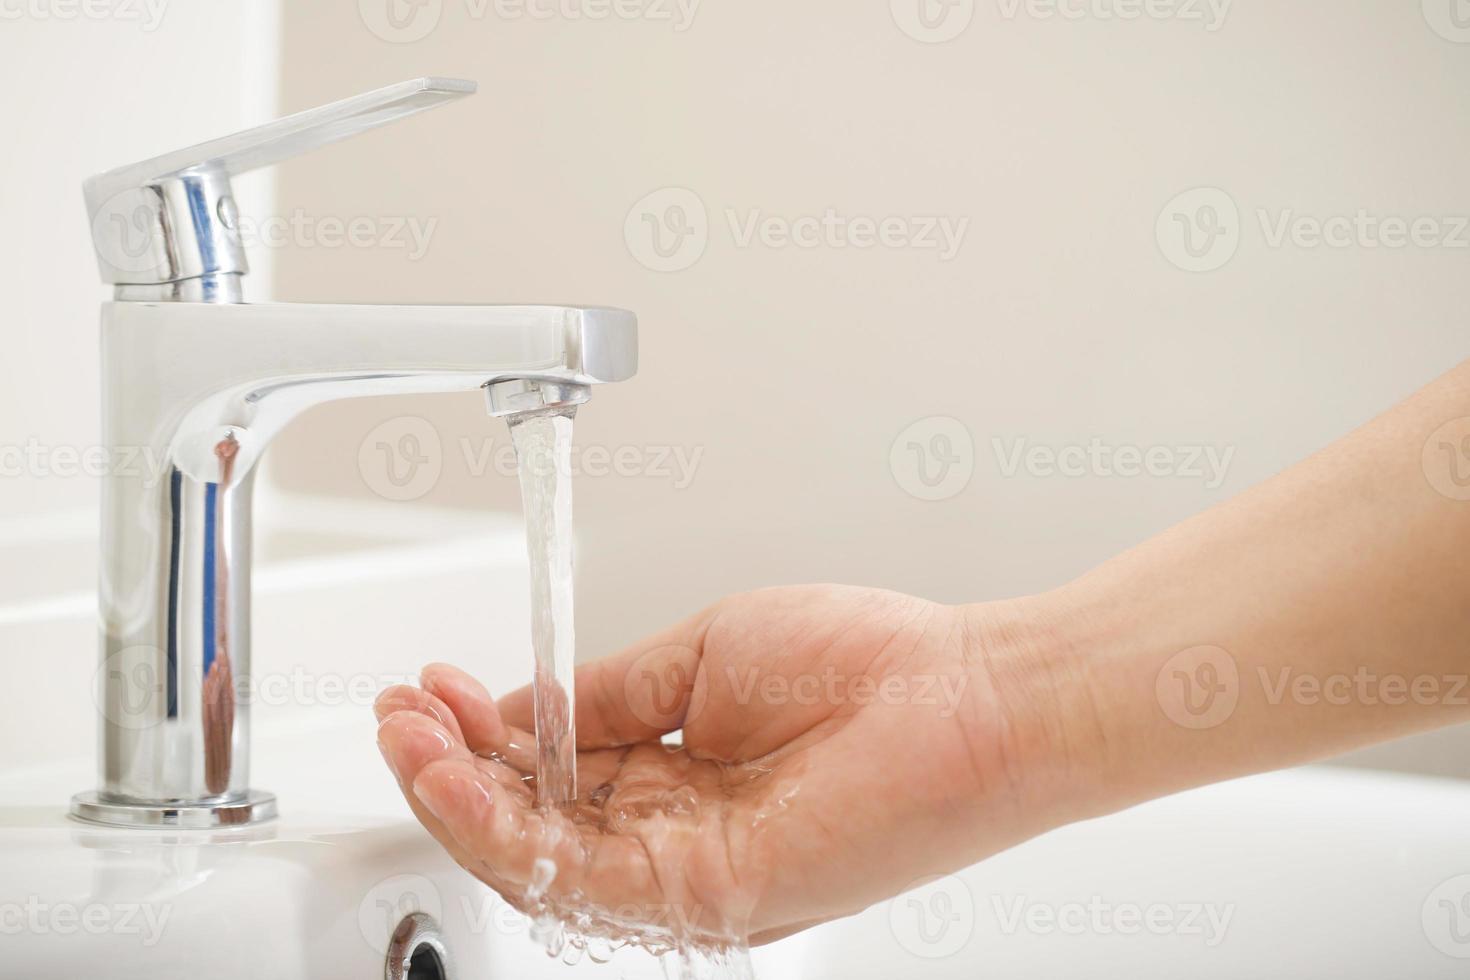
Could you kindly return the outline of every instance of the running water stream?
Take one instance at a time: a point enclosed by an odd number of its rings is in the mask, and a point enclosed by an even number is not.
[[[526,529],[531,581],[532,641],[535,659],[533,683],[537,756],[536,789],[538,806],[563,809],[576,801],[574,682],[575,637],[574,632],[572,497],[570,458],[575,407],[511,418],[510,428],[517,455]]]
[[[559,811],[575,824],[609,826],[596,797],[606,798],[606,787],[591,787],[589,798],[579,801],[576,775],[575,734],[573,544],[571,452],[575,406],[511,417],[510,429],[518,460],[530,568],[532,637],[535,660],[533,685],[536,752],[536,804],[540,809]],[[526,903],[534,909],[532,935],[552,955],[572,964],[585,955],[602,963],[620,946],[641,946],[661,956],[669,980],[754,980],[743,943],[706,950],[654,923],[623,919],[613,930],[586,912],[556,910],[544,901],[559,869],[549,855],[537,859]]]

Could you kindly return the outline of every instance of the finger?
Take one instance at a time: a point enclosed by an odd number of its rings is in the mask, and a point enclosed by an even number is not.
[[[455,715],[443,701],[428,691],[406,685],[395,685],[384,690],[375,701],[374,712],[380,723],[399,711],[406,711],[424,714],[438,722],[461,744],[465,744],[465,739]]]
[[[602,660],[577,668],[575,675],[577,745],[579,749],[613,748],[653,739],[681,728],[701,699],[697,683],[705,636],[716,609],[712,607],[627,649]],[[534,728],[534,692],[529,685],[508,695],[499,702],[501,716],[507,724],[530,730]]]
[[[482,685],[467,673],[452,666],[443,664],[432,664],[422,671],[421,680],[424,690],[433,695],[453,713],[463,734],[465,743],[476,754],[505,754],[510,742],[509,734],[494,700]]]
[[[454,837],[412,792],[413,778],[427,765],[440,759],[460,757],[460,753],[468,753],[461,745],[457,752],[451,743],[434,735],[408,719],[423,716],[410,711],[388,716],[379,726],[378,739],[379,748],[388,767],[415,816],[435,838],[460,864],[473,859],[458,843]]]

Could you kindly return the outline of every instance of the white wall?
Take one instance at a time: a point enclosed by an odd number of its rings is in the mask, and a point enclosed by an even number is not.
[[[99,443],[98,304],[107,294],[98,276],[80,184],[95,173],[263,121],[275,111],[277,24],[274,2],[223,4],[202,0],[78,4],[60,0],[31,0],[0,6],[0,216],[0,278],[5,298],[4,328],[0,333],[0,669],[8,679],[0,719],[0,764],[36,760],[35,726],[45,726],[49,752],[92,745],[95,722],[89,689],[97,658],[95,615],[97,479],[85,473],[77,456]],[[246,211],[262,209],[270,200],[269,182],[253,179],[239,186]],[[269,255],[251,256],[261,277],[269,278]]]

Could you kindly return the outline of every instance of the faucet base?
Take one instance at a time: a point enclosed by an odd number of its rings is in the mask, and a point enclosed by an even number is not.
[[[95,790],[78,794],[71,800],[70,815],[80,821],[119,827],[201,829],[242,826],[262,823],[277,816],[276,799],[272,794],[251,790],[243,799],[220,803],[140,804],[105,800]]]

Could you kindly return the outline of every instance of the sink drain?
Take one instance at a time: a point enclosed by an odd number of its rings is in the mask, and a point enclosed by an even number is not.
[[[385,980],[450,980],[449,958],[437,925],[433,918],[423,913],[415,913],[402,920],[395,930],[389,946],[385,970]]]

